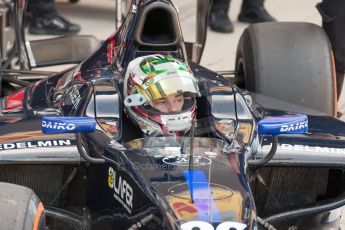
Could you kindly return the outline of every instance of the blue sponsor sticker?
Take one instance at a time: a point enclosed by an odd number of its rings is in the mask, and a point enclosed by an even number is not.
[[[197,210],[198,214],[199,220],[204,221],[210,221],[219,222],[221,221],[219,212],[215,202],[212,197],[211,188],[206,175],[204,171],[200,170],[185,170],[184,175],[187,184],[194,204]]]
[[[308,130],[308,118],[306,115],[302,114],[296,114],[294,115],[281,116],[266,118],[264,119],[259,121],[258,128],[259,134],[275,135],[286,134],[302,134],[307,132]]]
[[[42,122],[42,133],[47,134],[73,133],[94,132],[96,128],[96,122],[94,118],[82,117],[43,117]]]

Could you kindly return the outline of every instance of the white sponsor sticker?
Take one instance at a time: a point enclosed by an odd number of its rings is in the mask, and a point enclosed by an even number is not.
[[[168,156],[163,158],[163,163],[171,165],[182,166],[188,166],[189,164],[190,156],[188,155],[177,155],[173,156]],[[202,166],[211,164],[211,159],[201,156],[193,156],[193,166]]]

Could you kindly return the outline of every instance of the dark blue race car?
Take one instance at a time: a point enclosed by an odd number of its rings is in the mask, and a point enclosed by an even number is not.
[[[127,16],[118,31],[99,44],[94,38],[87,36],[64,37],[51,40],[25,41],[22,31],[22,19],[26,1],[16,1],[0,6],[12,23],[13,43],[1,48],[0,151],[0,211],[1,229],[107,229],[249,229],[339,229],[341,208],[345,203],[345,123],[335,118],[336,108],[332,52],[326,36],[318,26],[305,23],[263,23],[250,26],[244,32],[238,44],[236,71],[217,73],[198,65],[206,38],[207,13],[211,1],[198,1],[197,41],[193,43],[184,42],[176,9],[170,0],[134,0]],[[124,78],[128,63],[136,57],[157,53],[174,57],[187,63],[197,80],[201,96],[196,98],[197,114],[191,131],[186,136],[145,136],[129,118],[124,105]],[[31,68],[72,62],[79,64],[60,73],[37,72]],[[0,28],[10,35],[5,24]]]

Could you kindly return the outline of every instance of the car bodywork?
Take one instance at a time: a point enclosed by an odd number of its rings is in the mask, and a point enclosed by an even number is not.
[[[171,229],[200,227],[220,229],[231,226],[237,229],[254,229],[259,225],[284,229],[328,229],[339,225],[339,208],[344,205],[345,124],[337,119],[309,109],[242,90],[226,78],[191,61],[189,65],[199,83],[201,97],[197,98],[198,111],[197,120],[206,122],[207,136],[196,127],[195,131],[196,141],[202,147],[204,138],[209,141],[205,146],[214,145],[213,151],[202,151],[196,155],[193,177],[188,174],[187,159],[159,158],[148,154],[148,149],[159,146],[148,145],[138,128],[128,118],[123,105],[123,80],[128,62],[138,56],[156,53],[166,54],[187,61],[186,49],[182,36],[176,11],[171,1],[141,1],[124,22],[119,30],[104,41],[96,52],[75,67],[36,82],[31,85],[0,99],[0,154],[1,166],[0,181],[23,185],[33,189],[44,204],[49,225],[53,228],[100,229],[150,229],[164,228]],[[275,156],[263,165],[260,161],[271,147],[272,137],[258,135],[258,122],[265,117],[287,115],[295,112],[308,114],[308,132],[304,134],[281,135]],[[98,124],[95,132],[75,135],[70,133],[52,134],[42,134],[42,116],[79,117],[92,117]],[[204,183],[209,195],[198,194],[207,204],[192,199],[193,193],[188,185],[194,176],[200,192]],[[64,124],[50,124],[57,129],[69,129]],[[224,155],[224,147],[228,144],[231,151]],[[82,151],[87,151],[88,158],[80,157]],[[84,150],[79,147],[82,141]],[[168,24],[168,29],[162,28]]]

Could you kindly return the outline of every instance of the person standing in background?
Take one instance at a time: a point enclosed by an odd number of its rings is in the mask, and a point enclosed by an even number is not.
[[[55,35],[69,35],[78,33],[81,29],[79,25],[70,22],[59,14],[56,9],[54,0],[28,0],[28,8],[27,8],[29,31],[30,34]]]
[[[317,4],[316,7],[321,15],[322,19],[322,26],[328,37],[330,41],[333,50],[335,62],[336,69],[336,73],[337,93],[339,98],[343,85],[345,70],[345,0],[323,0],[322,2]]]
[[[209,25],[212,30],[218,32],[226,33],[230,33],[234,31],[234,27],[228,15],[229,10],[230,6],[230,0],[213,0],[211,7],[209,18]],[[252,23],[275,21],[275,20],[267,11],[264,7],[264,0],[243,0],[240,13],[238,16],[238,20],[242,22]]]

